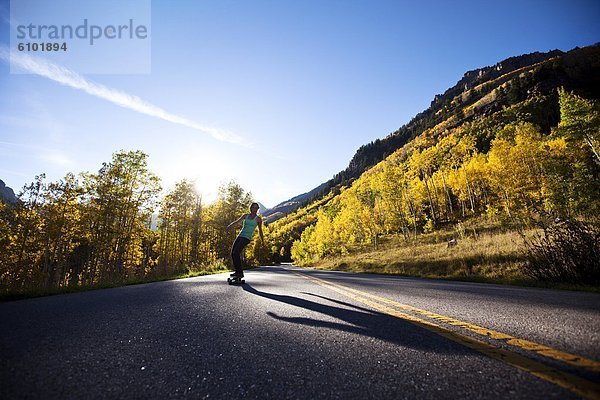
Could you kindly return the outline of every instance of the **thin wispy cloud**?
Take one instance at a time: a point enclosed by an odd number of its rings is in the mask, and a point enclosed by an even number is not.
[[[42,160],[49,163],[60,166],[68,166],[74,164],[73,160],[61,150],[35,145],[35,144],[0,141],[0,156],[4,157],[5,161],[9,157],[14,157],[16,153],[20,157]]]
[[[65,154],[59,151],[49,151],[37,156],[41,159],[49,163],[60,166],[68,166],[74,164],[72,160]]]
[[[231,143],[251,148],[251,143],[246,142],[242,137],[218,128],[207,126],[182,116],[167,111],[138,97],[117,89],[106,86],[89,80],[77,73],[67,68],[44,59],[12,51],[4,46],[0,46],[0,58],[18,68],[27,72],[42,76],[66,86],[77,89],[96,97],[101,98],[119,106],[147,115],[180,125],[208,134],[217,140]]]

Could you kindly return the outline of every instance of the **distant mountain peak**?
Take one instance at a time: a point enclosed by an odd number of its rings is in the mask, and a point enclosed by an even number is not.
[[[259,208],[258,213],[260,213],[262,215],[270,209],[264,205],[260,202],[257,201]]]
[[[13,189],[5,185],[5,184],[1,179],[0,181],[0,201],[2,201],[9,204],[12,204],[17,202],[17,198],[14,193]]]

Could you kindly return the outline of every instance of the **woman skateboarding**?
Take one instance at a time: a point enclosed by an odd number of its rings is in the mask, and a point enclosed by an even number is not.
[[[239,219],[231,223],[226,227],[226,231],[228,231],[234,226],[243,221],[242,228],[234,242],[231,251],[231,256],[235,270],[235,272],[231,275],[234,280],[240,281],[244,277],[241,261],[241,254],[246,245],[251,241],[254,232],[257,226],[259,231],[261,245],[264,245],[264,239],[262,229],[262,219],[257,214],[259,207],[258,203],[252,203],[250,206],[250,213],[242,215]]]

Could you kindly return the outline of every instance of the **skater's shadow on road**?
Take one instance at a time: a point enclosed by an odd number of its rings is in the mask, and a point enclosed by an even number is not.
[[[398,344],[404,346],[442,353],[471,353],[471,350],[404,320],[373,310],[323,296],[310,293],[302,293],[319,298],[326,302],[330,302],[340,306],[335,306],[298,297],[277,294],[260,291],[247,284],[242,287],[247,292],[265,298],[319,313],[334,318],[339,321],[330,320],[324,320],[306,317],[287,317],[268,310],[267,315],[277,320],[312,327],[330,329],[357,334]]]

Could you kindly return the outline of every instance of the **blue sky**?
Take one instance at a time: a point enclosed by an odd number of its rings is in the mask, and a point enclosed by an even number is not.
[[[500,2],[460,1],[241,1],[167,0],[151,2],[151,72],[147,74],[90,74],[74,71],[98,85],[134,96],[190,123],[177,123],[121,106],[94,95],[34,74],[10,74],[9,61],[0,59],[0,178],[17,191],[39,173],[45,172],[50,180],[58,180],[68,172],[95,171],[119,149],[141,149],[148,153],[150,168],[161,177],[166,190],[181,178],[193,179],[206,201],[214,200],[219,184],[232,179],[254,194],[255,199],[270,206],[315,187],[346,167],[357,147],[391,133],[427,107],[435,95],[455,84],[466,71],[493,64],[506,58],[535,51],[567,50],[600,42],[600,1],[504,1]],[[0,45],[9,46],[9,1],[0,0]],[[238,140],[222,140],[194,126],[206,127],[235,136]]]

